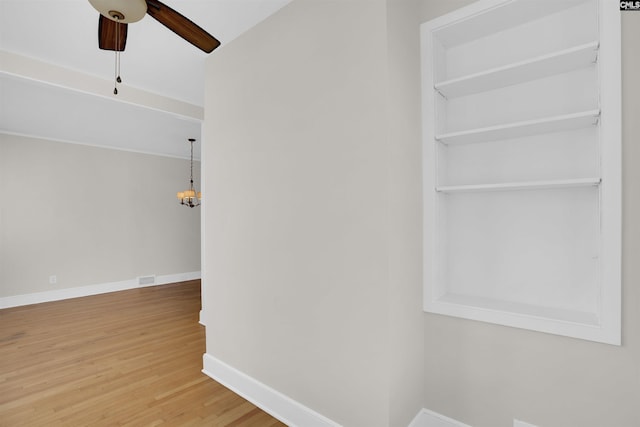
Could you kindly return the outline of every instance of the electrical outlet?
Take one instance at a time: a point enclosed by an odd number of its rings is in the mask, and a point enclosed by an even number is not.
[[[49,283],[52,284],[56,284],[57,282],[57,277],[56,275],[53,275],[49,276]]]

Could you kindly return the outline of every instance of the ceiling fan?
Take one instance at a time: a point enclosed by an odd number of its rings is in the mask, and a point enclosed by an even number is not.
[[[218,40],[196,24],[178,12],[158,0],[89,0],[90,4],[100,13],[98,27],[98,43],[100,49],[116,51],[116,63],[114,95],[118,94],[117,85],[122,82],[120,75],[120,52],[124,51],[126,44],[128,24],[139,21],[147,14],[184,39],[206,53],[210,53],[221,44]]]
[[[148,14],[169,29],[204,52],[209,53],[219,46],[220,42],[203,29],[187,18],[158,0],[89,0],[90,4],[100,13],[98,30],[99,48],[105,50],[124,51],[127,37],[127,25],[140,20]]]

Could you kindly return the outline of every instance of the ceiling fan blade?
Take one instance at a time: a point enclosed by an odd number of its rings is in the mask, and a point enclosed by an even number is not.
[[[203,29],[181,14],[167,6],[158,0],[146,0],[147,6],[147,13],[159,22],[190,43],[207,53],[209,53],[219,46],[220,42]]]
[[[128,24],[124,23],[119,23],[100,15],[99,17],[98,34],[99,48],[105,50],[124,51],[126,43]]]

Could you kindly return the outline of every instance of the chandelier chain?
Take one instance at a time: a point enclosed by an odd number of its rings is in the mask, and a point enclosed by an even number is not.
[[[193,147],[193,140],[190,140],[191,146],[191,152],[190,159],[191,157],[190,166],[190,177],[191,189],[193,189]]]

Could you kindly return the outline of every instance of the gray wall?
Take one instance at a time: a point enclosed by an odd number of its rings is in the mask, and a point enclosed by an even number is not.
[[[4,297],[133,279],[140,275],[188,273],[200,270],[200,214],[198,209],[189,209],[178,205],[175,193],[188,185],[189,161],[185,160],[0,134],[0,277],[0,297]],[[58,284],[49,284],[49,275],[57,275]]]
[[[402,137],[402,129],[389,130],[389,78],[399,72],[388,68],[385,0],[328,1],[304,0],[291,3],[274,16],[208,59],[204,135],[207,146],[203,160],[205,185],[210,196],[205,215],[205,317],[208,353],[345,426],[368,426],[407,425],[422,405],[422,338],[419,288],[405,289],[410,282],[396,283],[394,279],[419,278],[419,268],[406,272],[403,254],[417,249],[396,238],[396,230],[404,230],[405,209],[390,209],[391,203],[405,203],[407,196],[390,191],[402,174],[404,152],[392,142]],[[389,397],[392,384],[398,398]]]
[[[419,67],[411,66],[417,59],[415,53],[419,48],[419,32],[416,26],[408,23],[414,22],[419,15],[420,3],[416,0],[388,0],[386,5],[387,13],[387,53],[388,81],[384,89],[388,93],[386,130],[388,152],[385,169],[378,172],[387,174],[388,203],[387,207],[389,227],[386,244],[389,273],[388,280],[389,292],[388,296],[391,336],[389,344],[390,360],[390,385],[389,389],[390,409],[389,426],[407,426],[417,413],[416,407],[422,407],[424,352],[422,321],[422,236],[421,216],[422,210],[421,164],[420,89],[416,90],[415,82],[420,82]]]
[[[640,245],[640,194],[634,186],[640,177],[632,165],[640,160],[640,150],[634,143],[640,132],[632,117],[637,116],[639,61],[633,41],[640,39],[640,14],[626,13],[623,20],[624,65],[624,346],[618,347],[436,315],[422,313],[419,23],[471,3],[467,0],[294,0],[290,5],[208,59],[204,135],[206,143],[204,178],[210,201],[206,211],[205,249],[207,348],[208,353],[345,426],[406,426],[422,406],[475,426],[510,427],[515,417],[542,426],[604,426],[629,427],[640,425],[640,295],[640,269],[633,264]]]

